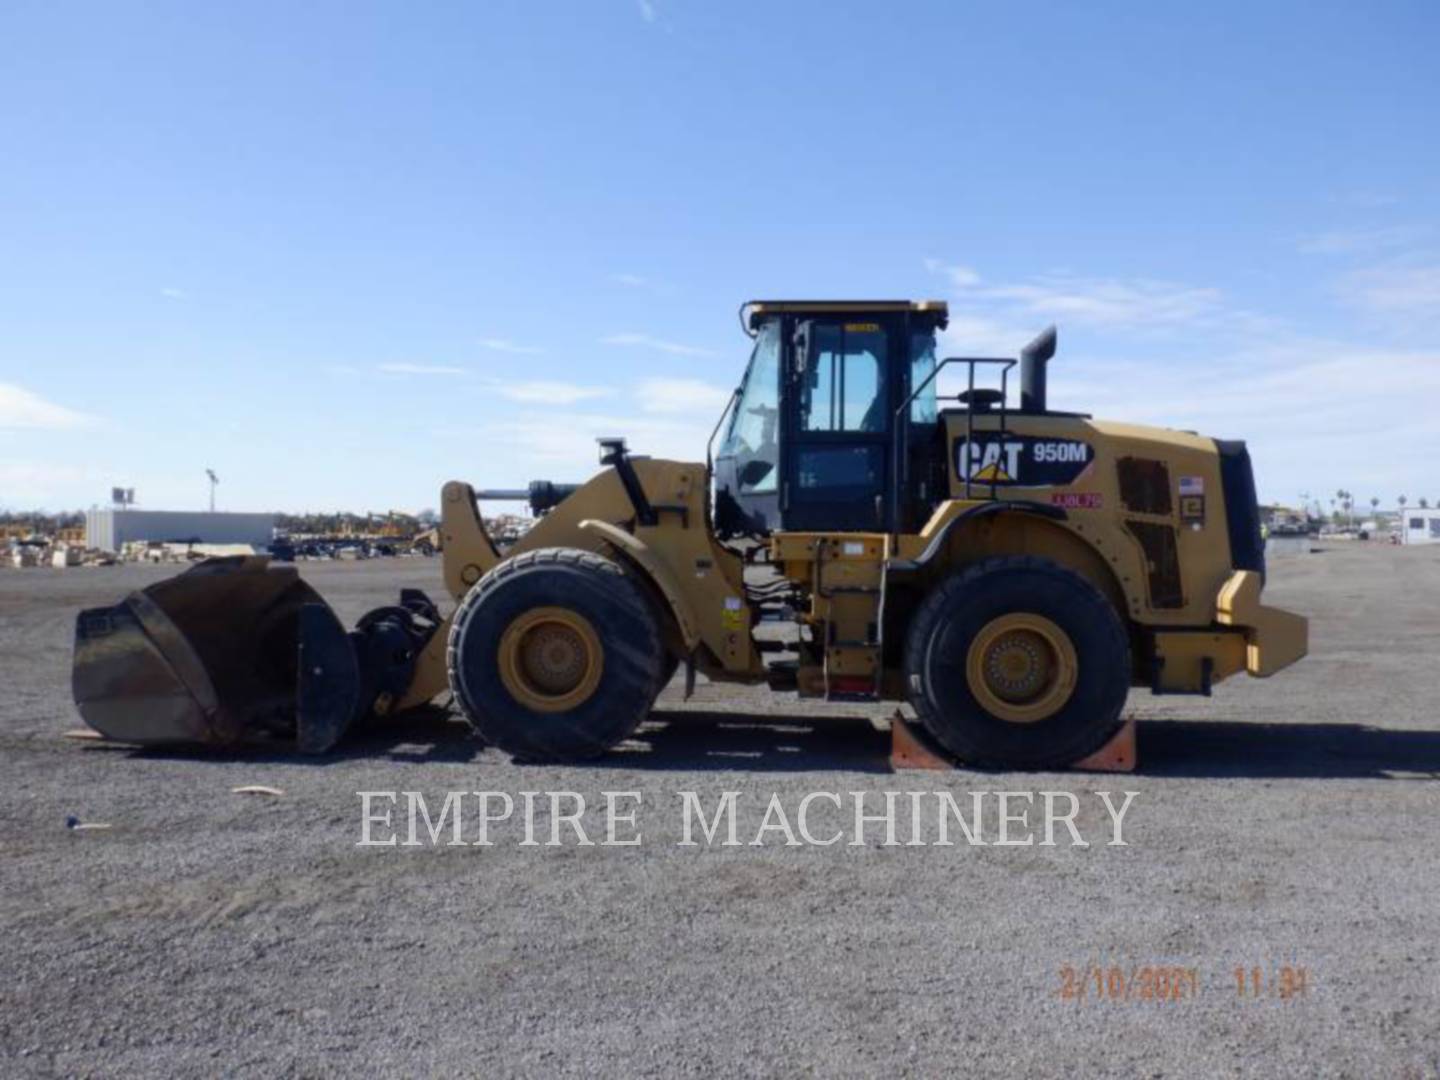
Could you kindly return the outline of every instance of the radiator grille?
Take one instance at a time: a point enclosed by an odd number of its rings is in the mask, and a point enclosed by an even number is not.
[[[1183,607],[1184,601],[1175,531],[1173,526],[1127,519],[1126,526],[1141,544],[1147,563],[1147,584],[1150,606],[1156,610]]]
[[[1172,508],[1169,471],[1165,463],[1159,460],[1131,457],[1123,457],[1117,461],[1117,474],[1121,498],[1125,508],[1131,512],[1158,515],[1170,515]]]

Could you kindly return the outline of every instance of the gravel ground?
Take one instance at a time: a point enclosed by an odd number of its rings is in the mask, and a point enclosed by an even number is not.
[[[324,761],[261,750],[232,755],[139,752],[62,740],[78,723],[67,689],[74,612],[165,575],[154,567],[0,572],[0,1071],[7,1075],[158,1073],[792,1074],[1265,1075],[1435,1076],[1440,1070],[1437,831],[1440,734],[1440,549],[1335,544],[1322,552],[1273,560],[1269,600],[1312,617],[1312,656],[1276,680],[1232,680],[1210,699],[1133,697],[1142,765],[1135,776],[888,772],[883,709],[834,709],[707,684],[686,704],[672,686],[636,742],[592,767],[517,767],[440,713],[367,734]],[[805,792],[866,792],[877,811],[884,791],[956,792],[1073,791],[1088,848],[1057,846],[883,846],[884,828],[871,825],[863,845],[785,847],[778,828],[750,845],[773,794],[792,820]],[[362,790],[422,791],[434,810],[447,790],[519,792],[641,790],[640,846],[519,846],[520,829],[497,825],[492,847],[359,847]],[[410,584],[440,593],[438,560],[304,565],[303,571],[349,620]],[[712,810],[723,791],[738,791],[740,846],[680,846],[680,791],[694,791]],[[1194,969],[1182,1000],[1143,1000],[1140,968]],[[1119,848],[1094,790],[1136,791]],[[1129,1001],[1096,994],[1095,966],[1132,987]],[[822,839],[849,819],[821,801],[810,825]],[[1261,995],[1239,996],[1235,967],[1261,969]],[[1278,995],[1283,968],[1305,969],[1305,992]],[[247,782],[281,787],[281,798],[231,794]],[[67,831],[67,814],[113,828]],[[995,839],[993,806],[981,837]],[[902,796],[900,840],[910,838]]]

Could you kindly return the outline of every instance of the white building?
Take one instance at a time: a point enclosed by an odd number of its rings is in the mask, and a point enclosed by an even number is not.
[[[1405,508],[1400,513],[1400,537],[1403,544],[1440,543],[1440,508]]]
[[[86,521],[86,546],[109,552],[118,552],[125,543],[132,541],[220,544],[248,544],[262,552],[272,542],[276,515],[255,513],[172,512],[106,508],[88,511]]]

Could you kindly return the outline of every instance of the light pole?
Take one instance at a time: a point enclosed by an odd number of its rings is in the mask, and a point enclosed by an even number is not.
[[[209,512],[215,513],[215,490],[218,483],[218,478],[212,469],[207,468],[206,472],[209,482],[210,487],[209,496]]]

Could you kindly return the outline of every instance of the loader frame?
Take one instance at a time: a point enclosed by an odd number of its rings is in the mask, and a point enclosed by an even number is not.
[[[731,423],[717,459],[702,464],[631,456],[622,439],[600,439],[602,470],[584,485],[534,481],[527,490],[479,491],[458,479],[443,486],[437,539],[451,612],[410,591],[347,631],[292,568],[267,567],[264,559],[220,560],[79,617],[74,680],[77,704],[99,729],[152,741],[234,742],[255,728],[292,732],[301,748],[322,752],[360,715],[403,713],[451,692],[480,734],[514,753],[596,754],[631,733],[680,664],[688,693],[697,675],[830,700],[905,701],[952,755],[1035,766],[1083,759],[1117,734],[1128,688],[1209,695],[1214,684],[1238,672],[1267,677],[1306,653],[1307,621],[1261,603],[1264,563],[1251,467],[1244,445],[1047,409],[1044,367],[1056,349],[1053,327],[1012,358],[934,358],[934,342],[948,315],[940,303],[766,301],[742,308],[742,322],[758,341],[745,382],[725,407]],[[503,552],[487,531],[479,506],[487,498],[526,498],[540,517]],[[911,408],[954,363],[969,368],[957,408]],[[753,446],[740,428],[742,411],[763,417]],[[794,626],[788,641],[756,632],[776,621]],[[1019,408],[1009,407],[1010,373],[1020,365]],[[1000,387],[977,386],[978,371],[997,372]]]
[[[446,587],[456,602],[503,558],[544,547],[575,547],[604,554],[622,563],[653,595],[668,652],[712,680],[752,683],[829,699],[903,699],[906,695],[896,639],[917,599],[959,567],[999,554],[1020,553],[1042,557],[1087,579],[1110,599],[1132,634],[1133,684],[1160,693],[1209,693],[1213,685],[1240,671],[1265,676],[1291,662],[1305,651],[1305,620],[1259,604],[1260,573],[1232,568],[1222,546],[1182,533],[1176,539],[1187,553],[1182,596],[1157,598],[1152,589],[1156,570],[1129,523],[1170,515],[1088,515],[1064,509],[1068,491],[1056,490],[1048,503],[986,487],[981,498],[968,478],[952,478],[957,496],[941,501],[920,532],[776,532],[750,563],[767,563],[787,585],[780,604],[745,583],[746,558],[716,538],[708,526],[707,474],[704,464],[630,458],[622,452],[606,469],[563,501],[503,555],[487,535],[473,487],[455,480],[444,487],[440,530]],[[1095,424],[1084,417],[1030,417],[1028,430],[1073,432],[1079,423],[1105,451],[1101,463],[1078,482],[1093,489],[1100,507],[1124,502],[1111,466],[1130,440],[1153,441],[1153,431]],[[792,667],[767,665],[753,632],[778,606],[801,623],[800,660]],[[410,689],[393,706],[400,710],[426,702],[446,689],[446,621],[421,654]],[[1213,447],[1201,437],[1170,433],[1169,460],[1176,472],[1202,474],[1220,487]],[[948,420],[969,439],[988,428],[1006,433],[1003,418],[968,415]],[[644,516],[631,500],[637,488],[659,513]],[[1224,505],[1217,505],[1209,527],[1225,536]]]

